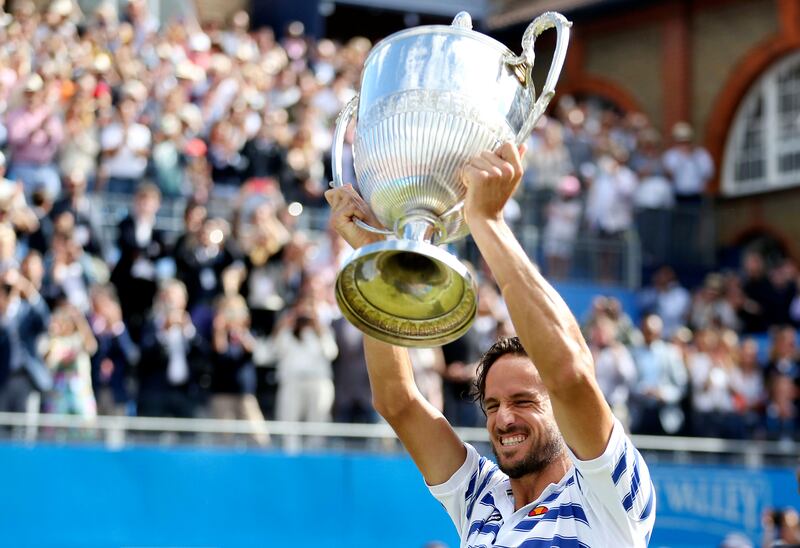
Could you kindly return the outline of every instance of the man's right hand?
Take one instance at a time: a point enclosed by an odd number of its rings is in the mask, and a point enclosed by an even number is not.
[[[349,183],[341,187],[332,189],[325,192],[325,198],[332,207],[332,211],[330,223],[337,233],[342,236],[349,245],[355,249],[384,239],[381,235],[369,232],[355,225],[355,219],[359,219],[368,224],[378,227],[382,226],[364,200]]]

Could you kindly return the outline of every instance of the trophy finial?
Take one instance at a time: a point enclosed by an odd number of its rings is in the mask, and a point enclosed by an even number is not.
[[[465,29],[472,30],[473,27],[472,23],[472,19],[469,13],[465,11],[460,11],[455,17],[451,25],[451,26]]]

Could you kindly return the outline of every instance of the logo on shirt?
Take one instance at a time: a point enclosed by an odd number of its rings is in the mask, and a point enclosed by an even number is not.
[[[546,513],[549,509],[545,506],[537,506],[529,512],[528,516],[532,517],[539,516]]]

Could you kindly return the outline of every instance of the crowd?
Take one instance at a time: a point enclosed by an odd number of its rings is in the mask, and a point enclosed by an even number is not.
[[[237,12],[225,29],[187,19],[159,24],[148,12],[145,0],[128,0],[121,14],[109,2],[84,15],[73,0],[54,0],[40,13],[29,0],[18,0],[0,22],[0,410],[71,413],[90,420],[98,414],[362,422],[375,421],[359,332],[339,315],[332,290],[339,264],[350,249],[333,233],[300,230],[297,212],[324,206],[333,122],[355,91],[370,42],[360,37],[344,43],[307,38],[300,23],[292,23],[278,40],[269,28],[251,30],[246,12]],[[745,278],[714,274],[693,298],[666,269],[643,294],[644,319],[637,328],[614,300],[599,299],[585,324],[603,388],[616,413],[634,432],[775,437],[796,436],[798,365],[792,323],[800,319],[789,262],[768,272],[748,255]],[[714,168],[705,150],[691,144],[692,130],[685,122],[672,129],[672,144],[664,146],[646,118],[566,97],[536,129],[528,146],[526,178],[518,196],[519,210],[507,214],[541,227],[548,275],[567,277],[577,235],[583,231],[613,241],[633,229],[637,211],[698,205]],[[478,319],[466,336],[440,349],[417,349],[411,353],[420,390],[458,426],[482,423],[482,412],[469,396],[477,359],[496,337],[512,333],[502,300],[487,271],[482,271]],[[738,337],[771,326],[787,324],[776,332],[769,363],[760,363],[752,341]],[[96,196],[128,195],[128,214],[119,221],[100,218]],[[181,231],[163,231],[158,220],[165,199],[186,201]],[[224,215],[211,212],[214,199],[228,205]],[[265,446],[270,437],[258,434],[252,441]]]

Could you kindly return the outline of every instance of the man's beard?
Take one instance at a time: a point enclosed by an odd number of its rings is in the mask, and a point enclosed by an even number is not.
[[[563,440],[559,431],[549,427],[542,432],[544,437],[538,445],[532,448],[530,452],[519,461],[512,464],[504,463],[500,456],[494,443],[492,443],[492,449],[495,455],[496,461],[500,470],[512,479],[519,479],[526,475],[540,472],[562,454],[564,450]]]

